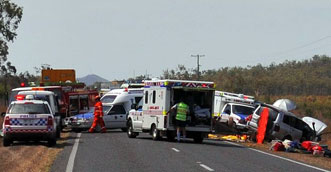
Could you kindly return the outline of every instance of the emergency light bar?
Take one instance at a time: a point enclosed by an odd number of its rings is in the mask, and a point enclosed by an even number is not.
[[[216,85],[212,82],[197,81],[193,81],[177,80],[155,80],[151,81],[145,81],[145,87],[157,86],[164,87],[180,87],[197,88],[209,88],[214,89]]]
[[[246,103],[253,104],[254,102],[254,97],[252,96],[248,96],[248,95],[232,93],[220,91],[216,91],[216,94],[214,95],[224,97],[225,101],[231,102],[235,102]]]

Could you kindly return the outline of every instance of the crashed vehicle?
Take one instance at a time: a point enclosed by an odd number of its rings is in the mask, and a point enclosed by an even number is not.
[[[104,115],[103,118],[105,125],[107,129],[122,129],[122,131],[126,131],[127,127],[126,123],[127,115],[132,105],[142,99],[143,95],[143,89],[114,89],[109,92],[102,97],[101,101],[103,105],[103,111]],[[79,114],[65,119],[71,129],[76,131],[85,130],[91,127],[93,120],[93,112],[94,108],[91,108],[89,112],[83,114]]]
[[[316,141],[320,141],[321,137],[321,132],[328,126],[320,121],[314,118],[309,117],[305,117],[301,119],[292,113],[285,110],[281,108],[271,105],[259,103],[251,118],[247,123],[247,128],[252,132],[256,133],[258,126],[259,120],[262,113],[265,108],[268,108],[269,112],[268,121],[266,129],[265,139],[269,140],[278,139],[283,140],[287,139],[290,140],[303,141],[307,140]]]
[[[243,130],[246,129],[246,123],[245,119],[250,115],[253,113],[254,109],[253,102],[254,104],[254,98],[255,97],[246,95],[226,92],[222,91],[215,91],[214,108],[214,119],[218,122],[225,123],[229,126],[239,130]]]
[[[88,112],[80,114],[74,115],[76,116],[69,117],[65,119],[68,126],[74,131],[79,131],[86,130],[90,128],[92,124],[94,119],[94,114],[93,116],[94,110],[94,108],[95,107],[91,108],[90,109]],[[105,115],[109,110],[112,107],[110,106],[103,106],[103,111]]]

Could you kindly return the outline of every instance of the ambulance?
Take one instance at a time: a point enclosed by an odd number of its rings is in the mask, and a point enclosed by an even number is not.
[[[226,123],[231,127],[241,130],[246,128],[246,118],[253,113],[255,109],[253,105],[254,105],[254,98],[255,97],[246,95],[226,92],[222,91],[215,91],[214,110],[214,119],[219,122]]]
[[[151,133],[153,140],[158,140],[164,136],[171,141],[175,140],[176,133],[175,120],[176,112],[169,111],[171,107],[183,99],[189,107],[190,114],[187,117],[187,124],[186,128],[187,138],[193,138],[196,143],[201,143],[208,133],[210,133],[212,128],[212,113],[214,98],[214,89],[215,85],[213,82],[197,81],[175,80],[150,80],[145,82],[143,99],[138,104],[134,105],[132,110],[129,113],[127,120],[127,126],[128,128],[127,133],[129,138],[135,138],[139,133],[144,132]]]

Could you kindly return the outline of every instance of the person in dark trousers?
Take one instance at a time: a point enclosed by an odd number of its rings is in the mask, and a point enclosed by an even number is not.
[[[98,124],[101,126],[101,132],[104,133],[106,132],[105,124],[103,118],[103,114],[104,116],[103,112],[102,103],[100,100],[100,96],[96,96],[95,98],[96,102],[94,106],[94,120],[92,125],[90,129],[89,130],[90,133],[93,133],[95,129]]]
[[[189,107],[181,98],[181,101],[173,106],[172,108],[171,106],[171,110],[175,110],[176,108],[176,115],[175,120],[176,118],[177,135],[177,140],[179,143],[180,139],[180,133],[182,130],[183,134],[183,139],[187,138],[186,137],[186,131],[185,126],[186,128],[186,122],[187,116],[189,113]]]

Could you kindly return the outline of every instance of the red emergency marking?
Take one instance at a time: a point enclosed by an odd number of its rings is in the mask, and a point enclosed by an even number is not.
[[[142,114],[147,115],[163,115],[163,112],[160,110],[146,110],[142,112],[144,113]]]
[[[149,106],[149,109],[154,110],[154,109],[157,110],[159,109],[159,106]]]

